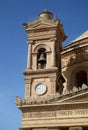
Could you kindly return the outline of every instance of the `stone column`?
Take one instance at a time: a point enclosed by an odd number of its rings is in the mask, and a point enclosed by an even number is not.
[[[50,68],[51,61],[50,60],[50,52],[46,52],[47,57],[46,62],[46,68]]]
[[[52,59],[51,57],[52,63],[52,67],[55,67],[55,41],[53,40],[51,44],[52,44]]]
[[[33,69],[36,70],[37,68],[37,53],[33,53],[32,61],[33,63]]]
[[[28,44],[28,54],[27,65],[27,69],[31,69],[32,67],[32,60],[31,62],[32,58],[31,53],[32,49],[31,51],[32,46],[31,48],[32,45],[30,44],[32,43]]]

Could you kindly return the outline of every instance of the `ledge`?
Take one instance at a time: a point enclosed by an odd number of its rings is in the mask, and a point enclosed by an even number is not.
[[[24,76],[25,75],[32,74],[37,74],[42,73],[40,74],[44,73],[42,74],[46,73],[45,74],[48,72],[51,73],[55,72],[54,73],[58,71],[58,68],[57,67],[53,67],[50,69],[37,69],[35,70],[31,69],[27,69],[23,71]]]
[[[86,89],[83,89],[79,91],[71,93],[65,95],[61,95],[58,93],[57,93],[54,95],[48,95],[44,98],[40,97],[42,98],[38,97],[39,98],[33,98],[29,97],[25,99],[22,100],[18,97],[16,97],[16,104],[18,107],[19,108],[30,107],[34,107],[32,106],[37,107],[39,104],[40,107],[46,104],[47,105],[52,105],[53,102],[55,105],[65,105],[69,104],[74,105],[75,103],[79,104],[78,103],[80,102],[80,104],[83,103],[87,103],[88,101],[87,100],[83,102],[78,101],[80,100],[79,99],[83,96],[83,97],[87,97],[88,93],[88,88],[84,88]],[[78,100],[77,102],[74,101],[75,98],[78,98]],[[70,102],[66,102],[72,100],[73,99],[74,102],[74,104],[73,103],[72,101]]]

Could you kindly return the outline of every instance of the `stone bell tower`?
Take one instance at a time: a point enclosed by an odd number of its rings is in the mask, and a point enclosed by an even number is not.
[[[45,11],[39,14],[39,18],[36,21],[28,23],[29,24],[24,23],[23,26],[25,29],[28,35],[27,43],[28,45],[28,50],[27,67],[25,71],[24,69],[25,83],[25,92],[24,99],[22,100],[17,97],[16,99],[16,103],[18,107],[22,112],[22,128],[19,129],[22,130],[31,130],[46,129],[50,129],[52,125],[52,122],[50,127],[47,123],[45,125],[44,122],[45,118],[48,118],[55,114],[54,112],[49,112],[47,113],[45,108],[46,108],[48,101],[49,101],[54,98],[54,96],[61,94],[63,90],[63,85],[64,79],[61,72],[61,59],[62,43],[66,38],[63,28],[62,24],[61,24],[59,19],[55,19],[53,14],[52,13],[45,10]]]

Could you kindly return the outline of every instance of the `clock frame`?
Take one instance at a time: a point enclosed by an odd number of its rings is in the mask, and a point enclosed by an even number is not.
[[[46,92],[47,88],[45,84],[41,83],[40,83],[36,85],[34,89],[35,93],[38,95],[42,95]]]

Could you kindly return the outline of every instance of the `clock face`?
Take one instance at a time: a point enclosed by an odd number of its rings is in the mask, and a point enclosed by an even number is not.
[[[45,93],[46,91],[46,86],[44,84],[40,83],[41,84],[36,85],[35,90],[36,94],[41,95]]]

